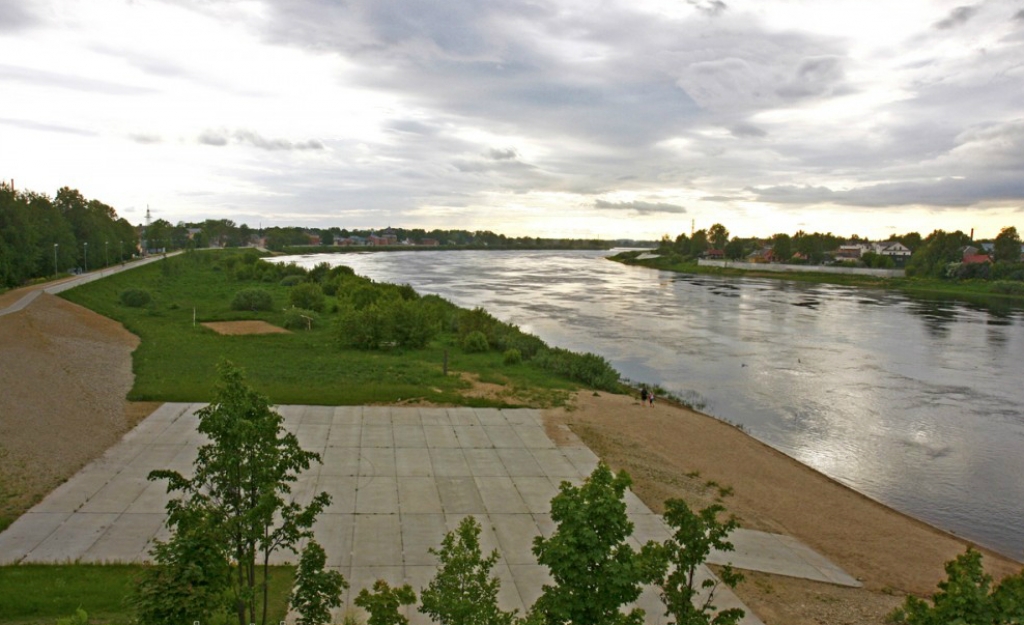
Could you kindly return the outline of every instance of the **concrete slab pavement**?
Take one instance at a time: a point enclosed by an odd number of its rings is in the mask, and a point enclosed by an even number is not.
[[[347,601],[378,577],[422,588],[435,573],[436,558],[428,552],[467,515],[474,515],[483,526],[482,543],[486,550],[498,549],[502,557],[495,572],[502,580],[502,607],[520,609],[533,604],[548,576],[546,568],[537,565],[530,549],[535,535],[549,536],[555,528],[548,511],[561,479],[579,483],[597,466],[598,458],[569,432],[561,433],[570,443],[557,447],[546,434],[538,410],[360,407],[279,406],[287,428],[297,434],[306,448],[321,453],[325,462],[301,476],[292,491],[296,500],[307,501],[319,491],[331,493],[333,502],[315,525],[315,535],[327,552],[328,566],[338,568],[352,584]],[[145,561],[154,538],[166,537],[163,509],[168,499],[164,483],[145,480],[150,469],[171,468],[188,473],[202,437],[195,433],[199,404],[164,404],[116,445],[51,494],[0,535],[0,563]],[[737,551],[713,556],[712,563],[733,562],[734,566],[851,585],[857,582],[816,553],[789,537],[739,530],[731,536]],[[668,528],[634,495],[628,492],[627,507],[635,525],[634,544],[667,538]],[[666,623],[658,597],[647,591],[638,604],[648,610],[648,623]],[[723,592],[720,605],[739,605],[732,592]],[[298,561],[293,554],[277,554],[274,562]],[[427,623],[421,614],[408,613],[413,623]],[[751,614],[743,623],[761,622]]]

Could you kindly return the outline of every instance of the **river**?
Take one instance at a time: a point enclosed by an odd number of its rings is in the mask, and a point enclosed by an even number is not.
[[[749,434],[878,501],[1020,560],[1024,554],[1024,431],[1024,308],[992,311],[951,300],[917,299],[893,292],[775,280],[687,275],[621,265],[604,259],[608,251],[419,251],[288,257],[308,268],[319,262],[350,265],[358,274],[383,282],[407,283],[423,294],[437,294],[463,307],[481,307],[556,346],[603,355],[627,379],[658,385],[715,416],[742,426]]]

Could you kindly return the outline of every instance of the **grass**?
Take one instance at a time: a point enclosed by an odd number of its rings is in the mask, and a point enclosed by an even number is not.
[[[135,384],[128,397],[134,401],[205,401],[212,396],[216,365],[222,357],[244,367],[250,384],[279,404],[349,405],[405,402],[419,400],[439,404],[490,406],[515,406],[518,400],[471,397],[464,394],[471,384],[451,372],[472,371],[485,380],[531,391],[531,401],[558,403],[579,385],[526,364],[503,365],[501,353],[467,354],[457,347],[454,334],[443,334],[423,350],[365,351],[338,347],[330,312],[325,312],[313,329],[284,334],[223,336],[201,325],[203,321],[262,320],[279,326],[284,324],[284,310],[288,305],[289,286],[236,279],[225,261],[226,252],[205,251],[175,257],[72,289],[62,296],[124,324],[127,329],[140,337],[141,343],[133,355]],[[231,311],[230,303],[237,290],[259,286],[273,294],[272,312]],[[148,289],[154,301],[143,309],[121,305],[119,293],[128,288]],[[338,303],[335,297],[327,297],[327,310]],[[447,350],[449,375],[444,375],[443,366]]]
[[[124,601],[144,565],[103,564],[24,565],[0,566],[0,623],[7,625],[53,625],[56,619],[72,616],[79,607],[88,614],[90,623],[97,624],[126,625],[132,622],[132,613]],[[287,598],[294,581],[294,566],[271,567],[268,618],[269,624],[283,621],[287,611]]]

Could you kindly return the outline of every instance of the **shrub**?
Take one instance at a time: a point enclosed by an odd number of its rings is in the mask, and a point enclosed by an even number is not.
[[[505,365],[514,365],[522,363],[522,356],[519,350],[514,348],[510,348],[505,351],[503,355],[503,361]]]
[[[319,312],[323,311],[325,303],[325,297],[323,292],[319,285],[312,283],[307,282],[294,286],[289,293],[289,299],[292,305],[298,308],[302,308]]]
[[[268,311],[273,308],[273,303],[271,295],[268,291],[260,288],[250,288],[237,292],[231,304],[231,309],[236,310]]]
[[[127,289],[121,292],[119,298],[122,304],[129,307],[143,307],[149,304],[152,300],[150,293],[145,289]]]
[[[489,351],[489,345],[486,337],[483,332],[477,330],[470,333],[463,338],[461,342],[461,346],[464,351],[468,353],[480,353]]]
[[[619,384],[619,375],[603,357],[593,354],[579,354],[560,348],[551,348],[540,351],[532,362],[539,367],[600,390],[615,391]]]
[[[1024,282],[1019,282],[1007,280],[1001,280],[992,283],[990,287],[990,291],[997,294],[1014,295],[1024,295]]]
[[[285,310],[283,326],[289,329],[305,330],[310,329],[318,323],[318,316],[315,311],[293,307]]]
[[[279,281],[279,285],[283,287],[293,287],[303,282],[303,277],[298,275],[287,275]]]

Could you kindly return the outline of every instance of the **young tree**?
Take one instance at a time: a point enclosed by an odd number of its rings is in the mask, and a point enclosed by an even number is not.
[[[1024,623],[1024,572],[1004,579],[994,591],[990,592],[993,578],[984,572],[981,553],[969,547],[966,552],[945,565],[947,579],[938,584],[940,590],[932,597],[933,605],[929,606],[924,600],[911,596],[907,597],[904,606],[892,615],[892,621],[912,625],[943,625],[952,624],[977,625]]]
[[[496,604],[501,581],[489,575],[499,556],[498,551],[492,551],[488,558],[483,558],[479,539],[481,527],[474,517],[466,516],[455,532],[449,532],[443,540],[441,550],[429,550],[440,558],[440,568],[426,589],[422,590],[420,611],[442,625],[512,625],[516,614],[503,611]]]
[[[294,610],[300,615],[296,621],[297,625],[323,625],[331,622],[330,609],[341,606],[341,592],[349,587],[341,572],[325,570],[326,555],[322,547],[314,540],[310,540],[303,550],[296,576],[295,587],[289,598],[289,602]]]
[[[307,469],[313,461],[320,461],[320,455],[301,449],[294,434],[285,432],[282,417],[272,409],[269,400],[246,384],[242,370],[228,361],[218,364],[219,380],[213,403],[198,412],[199,422],[198,431],[208,437],[211,442],[200,447],[193,478],[187,479],[174,471],[153,471],[148,479],[168,479],[168,492],[180,491],[183,497],[168,504],[172,524],[176,514],[199,507],[208,512],[207,529],[221,540],[236,566],[231,585],[232,602],[240,625],[266,621],[269,560],[272,553],[280,549],[295,551],[295,546],[302,538],[311,536],[311,527],[316,517],[330,501],[329,495],[320,492],[306,508],[285,500],[298,473]],[[262,594],[262,615],[257,617],[257,594]],[[262,580],[258,575],[257,559],[262,568]]]
[[[994,257],[997,262],[1020,262],[1021,256],[1021,240],[1015,227],[1010,226],[1002,229],[994,242]]]
[[[602,462],[579,488],[562,481],[559,493],[551,501],[551,515],[558,527],[550,538],[536,537],[532,550],[539,563],[548,567],[556,585],[545,584],[530,617],[548,624],[599,625],[641,625],[644,620],[644,610],[634,609],[627,614],[620,613],[620,607],[636,600],[640,595],[645,569],[640,556],[626,541],[633,531],[633,524],[629,521],[623,496],[631,481],[626,472],[615,474]]]
[[[402,605],[413,605],[416,601],[415,591],[408,584],[392,588],[384,579],[379,579],[374,583],[372,592],[362,589],[354,601],[355,605],[364,609],[370,614],[366,625],[408,625],[408,618],[398,612]]]
[[[706,560],[712,549],[731,551],[734,547],[726,538],[738,525],[733,517],[719,522],[719,516],[724,510],[723,506],[714,504],[695,513],[681,499],[669,499],[665,504],[664,520],[673,530],[673,535],[661,544],[651,548],[646,552],[655,564],[654,584],[661,589],[660,595],[666,607],[666,616],[673,616],[675,625],[735,625],[745,614],[739,607],[718,612],[713,602],[719,582],[712,578],[700,582],[697,578],[697,570]],[[742,575],[725,566],[721,574],[722,583],[731,588],[742,580]],[[706,595],[700,600],[700,594]]]
[[[714,249],[723,250],[728,242],[729,238],[729,232],[724,225],[720,223],[716,223],[707,231],[707,237]]]

